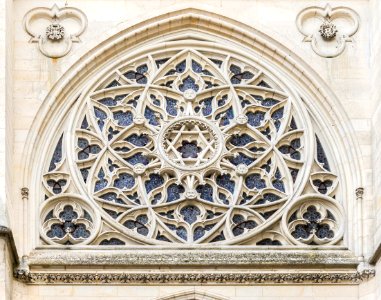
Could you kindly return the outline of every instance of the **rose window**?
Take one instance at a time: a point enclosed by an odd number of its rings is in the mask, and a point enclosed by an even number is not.
[[[336,175],[332,171],[325,148],[299,97],[282,82],[256,63],[230,53],[202,48],[160,51],[131,60],[105,75],[91,88],[83,93],[70,113],[71,117],[59,138],[43,178],[45,194],[42,212],[44,223],[42,237],[46,243],[115,245],[138,244],[228,244],[265,245],[332,244],[341,241],[343,223]],[[70,196],[75,194],[75,205],[69,203]]]

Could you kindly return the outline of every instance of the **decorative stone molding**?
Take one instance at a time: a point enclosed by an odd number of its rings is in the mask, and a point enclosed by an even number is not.
[[[303,41],[306,42],[310,42],[312,48],[315,53],[323,57],[335,57],[341,54],[344,50],[347,42],[352,42],[352,36],[357,32],[359,25],[359,17],[356,12],[349,8],[341,7],[332,8],[328,3],[324,8],[314,6],[306,8],[299,13],[296,21],[298,29],[305,37]]]
[[[171,247],[161,247],[159,252],[157,247],[131,247],[127,249],[115,246],[108,246],[106,249],[89,252],[87,247],[73,251],[67,251],[59,246],[53,248],[49,245],[47,250],[39,248],[31,253],[28,258],[28,262],[31,267],[82,266],[86,266],[90,265],[97,266],[132,266],[136,267],[143,266],[174,266],[178,267],[201,266],[236,267],[285,268],[291,264],[295,267],[316,269],[324,266],[327,270],[328,266],[336,268],[355,269],[359,263],[357,258],[349,250],[334,250],[336,247],[329,249],[325,245],[324,248],[315,247],[315,251],[311,256],[311,250],[290,248],[288,249],[281,249],[275,246],[259,250],[252,247],[246,247],[243,249],[239,247],[207,248],[180,249]]]
[[[40,50],[45,56],[53,58],[59,58],[64,56],[71,50],[73,42],[78,42],[80,41],[79,37],[84,31],[87,25],[87,19],[84,13],[77,8],[69,7],[60,8],[55,4],[52,8],[40,7],[31,10],[24,16],[24,27],[27,33],[32,37],[30,42],[37,43]]]
[[[372,265],[376,265],[379,260],[380,260],[381,256],[381,243],[379,243],[377,247],[369,261],[370,264]]]
[[[16,279],[25,283],[32,284],[125,284],[188,284],[202,284],[206,283],[217,284],[311,284],[358,284],[375,276],[374,270],[370,270],[368,273],[360,272],[336,272],[332,273],[328,272],[284,273],[231,273],[215,272],[211,273],[205,272],[157,273],[67,273],[17,272],[14,274]]]
[[[1,226],[0,224],[0,239],[3,238],[8,244],[12,254],[12,258],[13,258],[16,264],[19,264],[19,258],[13,235],[11,229],[5,226]]]
[[[282,251],[271,249],[260,251],[251,249],[241,250],[230,248],[224,250],[198,249],[190,250],[162,249],[159,253],[155,247],[150,250],[139,248],[127,250],[116,250],[114,246],[109,248],[114,250],[103,251],[89,252],[85,250],[69,251],[62,251],[62,249],[36,250],[28,257],[24,257],[18,268],[14,272],[14,277],[18,280],[28,284],[155,284],[230,284],[346,284],[358,284],[373,277],[375,273],[374,269],[365,267],[355,270],[359,260],[346,250],[324,250],[315,252],[312,256],[309,250],[286,250]],[[106,272],[103,266],[111,266],[120,270],[122,266],[146,267],[150,266],[150,272]],[[88,272],[60,272],[62,266],[78,268],[89,265],[98,268]],[[219,271],[208,269],[199,272],[179,271],[179,268],[189,269],[190,266],[207,266],[214,269],[218,265]],[[231,272],[231,266],[240,267],[254,267],[259,270],[254,272],[246,271],[239,271]],[[176,270],[160,271],[160,266],[176,267]],[[285,269],[293,264],[293,271]],[[274,269],[284,269],[280,272],[273,272]],[[320,271],[324,265],[324,272]],[[42,268],[46,272],[41,272]]]

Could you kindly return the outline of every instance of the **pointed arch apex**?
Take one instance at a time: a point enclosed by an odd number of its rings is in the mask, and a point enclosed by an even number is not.
[[[229,298],[209,293],[209,292],[191,290],[190,291],[186,291],[172,294],[167,296],[157,298],[156,300],[229,300]]]

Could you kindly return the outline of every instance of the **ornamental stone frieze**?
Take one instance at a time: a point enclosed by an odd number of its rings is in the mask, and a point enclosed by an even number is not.
[[[80,10],[76,8],[70,7],[59,8],[56,4],[52,8],[40,7],[31,10],[24,16],[24,28],[31,37],[30,42],[38,44],[39,49],[45,56],[53,58],[59,58],[65,56],[71,49],[73,43],[80,41],[79,36],[85,31],[87,24],[87,19],[84,13]]]
[[[358,284],[375,276],[374,268],[351,269],[359,260],[349,251],[344,249],[338,250],[326,250],[315,252],[313,256],[308,249],[291,249],[279,251],[274,247],[267,247],[265,251],[254,249],[223,248],[216,250],[198,248],[186,249],[162,248],[158,252],[158,248],[134,247],[130,249],[120,249],[114,244],[103,250],[88,252],[85,248],[74,251],[68,251],[55,247],[48,250],[37,250],[31,253],[29,257],[24,256],[19,266],[14,272],[15,278],[29,284],[143,284],[198,284],[202,283],[223,284],[291,284],[295,283],[304,284],[308,283],[321,284]],[[81,269],[90,265],[96,267],[97,272],[76,272],[70,270]],[[150,272],[137,272],[125,270],[126,266],[137,268],[151,268]],[[202,271],[194,270],[189,272],[189,267],[205,267]],[[108,271],[103,268],[111,265],[119,271]],[[319,267],[328,263],[324,271],[316,271]],[[69,270],[63,270],[61,266],[70,266]],[[286,269],[292,264],[293,270]],[[337,271],[338,266],[345,270]],[[305,270],[296,272],[295,268]],[[257,271],[248,271],[253,267]],[[273,271],[281,268],[284,271]],[[160,270],[164,266],[169,269]],[[211,269],[205,266],[212,266]]]
[[[19,273],[15,272],[15,277],[20,281],[30,284],[89,284],[93,285],[112,284],[132,285],[141,284],[149,285],[166,284],[170,285],[187,284],[221,284],[219,285],[232,284],[244,285],[251,284],[358,284],[375,276],[374,270],[367,272],[310,272],[268,273],[256,273],[248,272],[244,273],[226,272],[167,272],[155,273],[151,272],[147,273],[86,273],[82,272],[72,273],[57,272],[53,273],[35,272]]]
[[[356,12],[349,8],[345,7],[338,7],[332,8],[328,3],[324,8],[315,6],[309,7],[303,10],[298,14],[296,22],[298,30],[305,36],[303,41],[311,43],[311,47],[315,53],[323,57],[335,57],[341,54],[345,49],[347,43],[352,41],[352,37],[357,31],[359,27],[359,17]]]

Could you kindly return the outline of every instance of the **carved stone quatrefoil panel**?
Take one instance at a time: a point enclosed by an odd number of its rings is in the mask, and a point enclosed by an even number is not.
[[[356,12],[349,8],[341,7],[332,8],[328,3],[325,8],[318,7],[314,6],[306,8],[299,13],[296,20],[298,29],[305,37],[303,41],[306,42],[310,42],[312,48],[315,53],[323,57],[335,57],[339,55],[344,51],[347,42],[352,42],[352,36],[357,32],[359,25],[359,18]]]
[[[59,8],[56,4],[51,8],[39,7],[31,10],[24,16],[24,27],[27,33],[32,37],[30,42],[37,43],[40,50],[45,56],[53,58],[59,58],[64,56],[71,50],[73,42],[80,42],[79,37],[84,31],[87,25],[87,19],[84,13],[77,8],[69,7]]]

